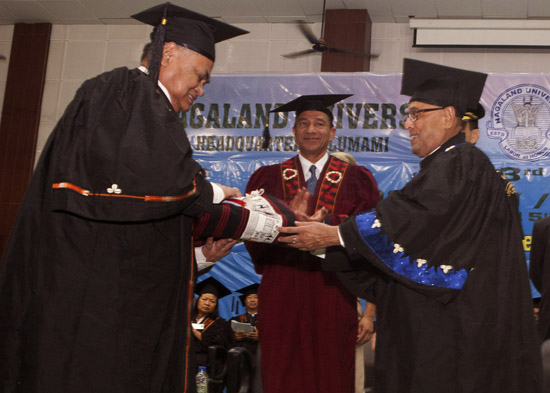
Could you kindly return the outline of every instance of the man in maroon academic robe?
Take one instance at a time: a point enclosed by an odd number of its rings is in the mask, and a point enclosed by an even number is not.
[[[341,285],[335,273],[322,271],[319,256],[282,246],[265,246],[249,243],[247,247],[262,278],[258,293],[261,318],[259,322],[263,387],[265,393],[307,392],[316,393],[350,393],[354,391],[354,349],[357,338],[357,321],[356,298]],[[335,135],[332,112],[326,107],[348,96],[330,95],[326,96],[303,96],[277,109],[276,111],[296,111],[296,120],[293,131],[300,154],[282,163],[260,168],[252,175],[247,186],[247,192],[258,189],[289,202],[305,196],[307,201],[306,215],[320,219],[326,214],[325,221],[336,224],[348,215],[373,208],[379,200],[379,192],[373,176],[366,168],[346,163],[327,154],[328,145]],[[304,185],[310,190],[304,194]]]

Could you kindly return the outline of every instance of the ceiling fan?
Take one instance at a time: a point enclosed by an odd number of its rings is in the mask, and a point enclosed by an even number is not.
[[[317,39],[307,22],[302,20],[297,22],[298,23],[298,27],[302,33],[308,40],[312,44],[312,48],[310,49],[294,52],[282,55],[283,57],[292,59],[316,53],[328,53],[345,54],[365,57],[368,58],[377,58],[378,55],[357,51],[347,50],[329,47],[327,46],[325,41],[323,38],[326,7],[326,0],[323,0],[323,8],[321,32],[321,37]]]

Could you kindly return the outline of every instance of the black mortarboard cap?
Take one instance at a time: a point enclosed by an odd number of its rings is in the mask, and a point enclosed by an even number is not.
[[[303,95],[289,102],[270,111],[271,112],[290,112],[295,111],[297,118],[302,112],[310,110],[319,111],[326,113],[332,123],[333,117],[332,111],[328,107],[333,105],[339,101],[340,101],[353,95],[351,94],[325,94],[323,95]],[[264,150],[268,148],[271,137],[269,131],[269,127],[267,124],[262,135],[264,139],[263,146]]]
[[[248,33],[248,31],[244,30],[207,16],[172,4],[168,2],[150,8],[132,16],[132,18],[155,27],[152,35],[153,47],[153,54],[148,68],[153,78],[158,72],[155,67],[159,67],[160,58],[158,54],[162,52],[162,48],[165,42],[174,42],[179,45],[184,45],[194,51],[203,55],[213,61],[215,60],[215,43],[229,39],[236,36]]]
[[[196,284],[195,289],[195,293],[199,295],[206,293],[214,294],[219,299],[223,298],[231,293],[229,289],[227,288],[221,283],[213,277],[209,277]]]
[[[475,109],[467,109],[465,113],[462,118],[463,121],[473,121],[473,122],[477,121],[485,116],[485,111],[483,107],[479,102],[477,106]]]
[[[451,106],[455,107],[457,112],[457,116],[461,117],[466,112],[467,108],[475,108],[479,102],[487,76],[487,74],[444,66],[412,59],[404,59],[403,75],[401,89],[401,94],[411,97],[410,101],[417,101],[425,103],[444,107]]]
[[[302,112],[310,110],[319,111],[326,113],[332,122],[333,116],[331,110],[327,107],[331,106],[340,101],[353,95],[351,94],[324,94],[322,95],[303,95],[275,109],[271,110],[271,112],[290,112],[295,111],[298,117]]]
[[[242,294],[239,298],[242,304],[243,304],[244,306],[246,297],[251,294],[257,294],[258,289],[259,287],[259,283],[255,283],[240,289],[239,289],[235,291]]]

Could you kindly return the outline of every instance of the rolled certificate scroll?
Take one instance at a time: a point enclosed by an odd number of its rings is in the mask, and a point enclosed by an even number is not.
[[[230,238],[263,243],[273,243],[277,238],[279,234],[276,228],[282,226],[293,226],[296,219],[294,214],[285,202],[271,195],[264,195],[264,190],[260,189],[247,194],[243,197],[226,199],[220,204],[215,206],[212,212],[204,214],[196,225],[193,234],[194,239],[204,239],[211,236],[215,238]]]

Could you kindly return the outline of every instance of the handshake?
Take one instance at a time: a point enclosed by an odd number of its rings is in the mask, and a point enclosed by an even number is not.
[[[230,238],[261,243],[272,243],[276,241],[279,235],[277,228],[284,226],[293,226],[296,220],[296,216],[288,205],[283,201],[271,195],[264,195],[264,190],[260,189],[247,194],[243,197],[235,197],[224,200],[221,204],[215,205],[212,211],[203,215],[196,224],[193,233],[194,239],[204,239],[210,236],[217,238]]]

